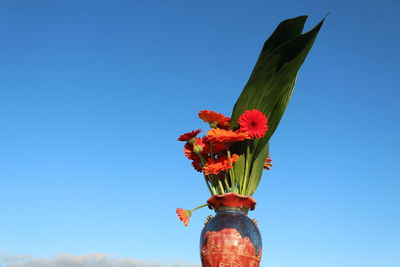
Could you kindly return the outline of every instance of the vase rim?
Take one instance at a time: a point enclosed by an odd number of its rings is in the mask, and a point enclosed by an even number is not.
[[[241,195],[236,193],[230,192],[232,193],[228,193],[221,195],[214,195],[208,199],[207,204],[210,206],[208,207],[213,209],[216,211],[229,210],[230,207],[234,210],[238,210],[247,213],[248,210],[253,210],[255,209],[256,201],[255,199],[248,195]]]

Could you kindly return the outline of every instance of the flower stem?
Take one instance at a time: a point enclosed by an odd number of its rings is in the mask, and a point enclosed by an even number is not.
[[[211,194],[212,195],[216,194],[215,189],[213,183],[210,176],[209,179],[207,179],[206,175],[204,175],[205,181],[209,190]],[[197,153],[198,157],[199,156],[201,165],[203,168],[206,162],[202,154],[201,153]],[[209,184],[207,180],[208,180],[209,180],[212,186],[212,189],[211,189]]]
[[[217,195],[217,193],[215,189],[214,185],[212,185],[212,190],[214,195]]]
[[[236,192],[235,185],[235,177],[233,169],[233,166],[231,162],[231,154],[229,149],[227,149],[227,154],[230,164],[232,168],[229,169],[229,172],[231,180],[232,188],[231,186],[232,192]]]
[[[208,189],[211,195],[213,195],[213,193],[209,184],[206,176],[204,174],[204,178]]]
[[[226,193],[224,191],[223,185],[220,179],[218,179],[218,181],[220,188],[222,194]]]
[[[202,205],[197,207],[189,211],[192,212],[201,208],[208,206],[208,204],[204,204]]]
[[[211,184],[213,187],[216,194],[218,194],[218,193],[220,190],[218,186],[218,177],[216,175],[212,174],[208,175],[208,176],[210,179]]]
[[[251,160],[250,148],[249,141],[246,141],[246,147],[245,164],[245,172],[242,186],[241,187],[241,191],[243,192],[239,192],[245,196],[247,187],[250,166]]]
[[[199,156],[202,167],[206,164],[206,161],[201,153],[195,153]]]
[[[227,175],[225,172],[224,178],[224,182],[227,189],[228,192],[230,187],[227,179]]]

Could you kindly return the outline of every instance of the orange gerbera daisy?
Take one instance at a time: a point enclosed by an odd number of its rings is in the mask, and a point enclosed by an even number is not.
[[[233,154],[230,159],[227,157],[221,157],[215,160],[211,159],[209,159],[203,168],[203,171],[205,175],[215,174],[219,174],[221,172],[229,169],[233,167],[233,165],[239,158],[238,154]]]
[[[268,129],[268,124],[267,126],[268,121],[267,117],[260,111],[256,109],[252,109],[254,110],[248,110],[246,111],[239,117],[238,122],[240,126],[240,131],[247,132],[248,132],[251,137],[254,138],[262,138],[265,134]]]
[[[208,141],[215,143],[231,143],[245,140],[246,139],[251,139],[251,138],[248,133],[244,132],[234,131],[215,128],[207,132],[207,136],[206,137]]]
[[[264,164],[264,169],[269,170],[270,170],[270,167],[272,167],[272,163],[271,165],[272,159],[271,161],[270,155],[268,155]]]
[[[220,128],[227,129],[229,126],[230,122],[230,118],[223,115],[219,113],[217,113],[213,111],[205,110],[201,110],[198,114],[201,119],[209,124],[211,128]]]
[[[192,213],[190,210],[185,210],[181,208],[177,208],[176,210],[176,214],[177,214],[179,219],[184,223],[184,226],[187,226],[189,222],[190,217]]]
[[[186,133],[182,135],[178,138],[178,141],[190,141],[191,139],[196,137],[201,131],[201,129],[200,129]]]

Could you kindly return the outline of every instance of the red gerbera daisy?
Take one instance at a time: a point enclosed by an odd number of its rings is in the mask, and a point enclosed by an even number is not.
[[[220,128],[227,129],[229,126],[230,122],[230,118],[223,115],[219,113],[217,113],[213,111],[205,110],[201,110],[198,114],[201,119],[206,122],[209,123],[210,127],[215,128]]]
[[[205,145],[204,140],[203,142],[203,138],[196,138],[195,142],[193,144],[193,152],[196,153],[202,153],[204,149]]]
[[[250,139],[250,136],[245,132],[241,132],[221,129],[215,128],[207,132],[207,136],[205,138],[209,141],[215,143],[231,143],[245,140],[246,139]]]
[[[272,163],[271,165],[272,159],[271,161],[270,155],[268,155],[264,164],[264,169],[269,170],[270,170],[270,167],[272,167]]]
[[[183,208],[177,208],[176,210],[176,214],[177,214],[179,219],[184,223],[184,226],[187,226],[189,222],[190,217],[192,213],[191,211],[182,209]]]
[[[198,160],[193,160],[192,162],[192,166],[196,171],[201,172],[202,172],[202,169],[200,159]]]
[[[187,141],[191,140],[191,139],[196,137],[201,131],[201,129],[200,129],[186,133],[182,135],[178,138],[178,141]]]
[[[203,153],[208,154],[212,153],[211,152],[211,144],[212,146],[212,150],[213,154],[214,154],[228,150],[227,149],[226,145],[222,144],[224,143],[216,143],[206,142],[205,145],[203,152]]]
[[[186,144],[184,147],[184,154],[188,159],[192,160],[196,158],[198,158],[198,156],[193,151],[193,145],[191,144]]]
[[[207,175],[214,174],[218,174],[223,171],[227,170],[233,167],[233,165],[239,158],[238,154],[233,154],[230,159],[227,157],[221,157],[215,160],[211,159],[209,159],[203,168],[203,172]]]
[[[244,132],[248,132],[251,137],[254,138],[262,138],[265,134],[268,129],[268,124],[267,126],[268,121],[267,117],[261,112],[256,109],[252,109],[254,110],[248,110],[246,111],[239,117],[238,122],[240,126],[240,131]]]
[[[192,160],[192,165],[196,171],[201,172],[202,172],[201,161],[199,155],[195,154],[192,149],[185,148],[184,151],[185,156],[190,160]]]

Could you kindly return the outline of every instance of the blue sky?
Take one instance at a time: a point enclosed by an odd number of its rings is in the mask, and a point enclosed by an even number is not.
[[[198,242],[204,219],[212,211],[203,209],[192,216],[189,227],[185,228],[176,218],[175,207],[191,208],[205,202],[209,196],[202,177],[192,169],[182,153],[182,144],[175,141],[180,134],[190,130],[208,127],[196,117],[199,110],[211,109],[229,116],[235,102],[248,78],[263,43],[281,20],[305,14],[309,15],[306,31],[331,12],[301,70],[292,100],[271,142],[272,170],[265,174],[255,197],[258,202],[256,210],[249,215],[259,221],[264,247],[263,267],[399,267],[398,252],[400,248],[400,181],[397,169],[400,145],[398,68],[400,43],[398,15],[400,3],[394,0],[348,1],[45,1],[0,0],[0,255],[11,256],[26,255],[38,259],[59,254],[78,255],[93,253],[107,253],[110,257],[136,259],[142,262],[174,262],[199,263]]]

